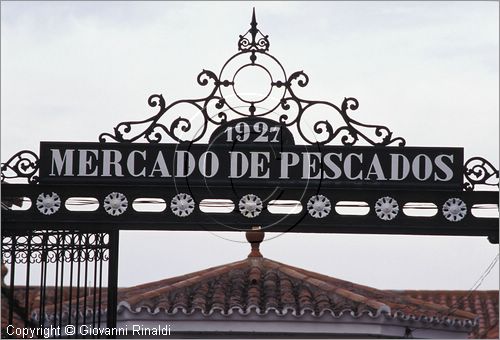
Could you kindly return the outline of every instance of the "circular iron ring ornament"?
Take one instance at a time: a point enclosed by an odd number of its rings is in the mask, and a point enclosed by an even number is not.
[[[233,77],[232,84],[233,91],[237,98],[239,98],[243,102],[250,104],[254,104],[262,102],[267,99],[270,95],[272,91],[273,87],[273,79],[271,74],[266,68],[259,64],[250,64],[252,63],[241,66],[235,73]],[[246,69],[250,72],[255,72],[261,68],[266,76],[267,74],[269,81],[269,90],[266,95],[262,95],[262,99],[251,100],[243,99],[243,94],[239,94],[235,87],[238,83],[236,78],[239,74]],[[257,69],[252,70],[251,67],[257,67]]]
[[[53,193],[48,194],[42,193],[38,196],[36,205],[39,212],[45,215],[50,215],[56,213],[60,208],[61,202],[60,198],[57,193],[51,192]]]
[[[323,218],[330,214],[331,208],[331,204],[330,200],[326,197],[322,195],[315,195],[310,198],[307,203],[307,210],[309,214],[310,215],[314,218]]]
[[[257,216],[261,213],[263,206],[261,199],[257,196],[253,194],[247,194],[240,199],[239,204],[239,209],[242,215],[248,218],[253,218]]]
[[[172,211],[176,216],[181,217],[185,217],[190,215],[194,211],[195,203],[192,197],[188,194],[184,193],[180,193],[173,197],[171,201],[170,207]]]
[[[397,201],[391,197],[387,196],[386,196],[377,200],[375,204],[375,211],[377,215],[380,219],[388,221],[394,219],[397,215],[399,211],[399,206]]]
[[[449,221],[453,222],[457,222],[461,220],[466,216],[467,212],[467,207],[465,203],[461,199],[457,198],[449,198],[444,204],[442,210],[444,217]]]
[[[112,192],[105,197],[103,206],[106,212],[110,215],[114,216],[118,216],[122,214],[127,210],[128,206],[128,201],[125,195],[121,193],[117,192]]]
[[[220,71],[219,78],[221,85],[218,89],[220,96],[224,98],[224,102],[230,110],[242,116],[264,116],[276,110],[280,105],[286,94],[286,85],[287,79],[285,70],[279,61],[273,56],[265,52],[257,51],[243,51],[232,56],[224,65]],[[238,92],[238,75],[246,69],[250,69],[253,73],[259,70],[269,77],[269,88],[263,89],[261,97],[255,100],[251,100],[244,98],[245,94]],[[225,90],[231,84],[233,94],[229,93]],[[249,55],[250,62],[240,60]],[[271,95],[279,88],[283,89],[274,96]],[[231,103],[231,97],[236,98],[235,102]],[[254,104],[262,104],[257,108]],[[262,59],[262,63],[255,62]]]

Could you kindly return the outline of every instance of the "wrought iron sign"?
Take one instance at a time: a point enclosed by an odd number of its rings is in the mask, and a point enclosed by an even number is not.
[[[304,185],[322,180],[322,187],[348,187],[354,184],[364,187],[380,187],[382,182],[386,185],[403,188],[421,187],[452,189],[461,190],[463,178],[462,168],[463,160],[463,150],[458,148],[407,148],[403,150],[391,148],[323,146],[319,149],[290,145],[269,145],[269,142],[259,143],[254,140],[252,144],[122,144],[118,145],[93,143],[41,143],[40,179],[40,183],[116,183],[169,184],[184,179],[192,185],[224,185],[233,185],[250,181],[272,183],[278,186],[287,186],[291,182]],[[254,125],[265,129],[266,125],[260,121]]]
[[[116,327],[119,231],[124,229],[195,230],[245,230],[257,225],[275,232],[299,232],[486,236],[492,243],[498,243],[498,217],[477,217],[473,210],[488,207],[498,213],[498,190],[482,191],[483,186],[498,188],[499,172],[491,163],[479,156],[464,161],[464,149],[457,147],[408,147],[405,140],[385,126],[361,123],[352,117],[359,106],[358,99],[347,97],[339,104],[302,98],[296,90],[309,84],[309,78],[302,70],[288,75],[284,67],[269,51],[269,38],[258,29],[254,11],[249,30],[238,38],[238,53],[229,58],[218,74],[204,69],[197,77],[198,84],[209,89],[207,97],[167,103],[161,94],[150,95],[147,103],[158,111],[148,119],[118,123],[111,132],[102,133],[96,143],[41,142],[39,153],[21,150],[1,165],[2,213],[2,262],[8,264],[9,282],[2,286],[2,295],[8,298],[8,323],[21,316],[26,327],[59,327],[66,324]],[[16,273],[26,272],[23,299],[17,300]],[[40,269],[40,283],[34,286],[29,274],[37,264]],[[347,206],[366,212],[354,215],[341,212]],[[245,87],[249,76],[260,88],[250,91]],[[143,201],[156,207],[145,212],[137,207]],[[413,204],[422,209],[415,215],[407,211]],[[71,202],[89,206],[93,209],[75,209]],[[33,302],[37,307],[34,314],[28,314]],[[36,300],[30,293],[37,290],[41,293]],[[62,303],[64,295],[69,293],[69,302]],[[421,214],[429,207],[433,214]],[[28,209],[20,203],[32,202]],[[106,294],[107,306],[101,302]],[[51,272],[56,274],[51,284]]]
[[[478,191],[483,184],[498,187],[498,170],[487,160],[477,157],[464,161],[464,148],[408,147],[404,138],[396,135],[386,126],[361,123],[352,117],[359,106],[358,99],[347,97],[338,105],[327,101],[304,99],[295,91],[309,84],[309,77],[302,70],[288,75],[278,59],[269,53],[269,37],[259,30],[254,12],[249,30],[238,38],[238,52],[228,59],[218,73],[204,69],[197,77],[198,84],[209,89],[207,97],[166,102],[160,93],[149,97],[147,104],[158,111],[148,119],[118,123],[111,132],[102,133],[96,143],[41,142],[39,154],[22,150],[2,165],[2,188],[5,201],[21,197],[29,198],[33,204],[27,211],[1,211],[5,227],[29,228],[34,225],[55,228],[82,228],[104,226],[122,229],[209,230],[245,229],[259,224],[273,231],[469,235],[488,236],[492,242],[498,242],[498,218],[474,216],[471,209],[485,205],[498,205],[498,191]],[[69,211],[65,203],[72,197],[91,197],[98,201],[100,207],[93,212]],[[132,203],[147,196],[165,202],[168,207],[161,212],[138,212]],[[405,207],[412,202],[431,204],[438,210],[432,217],[422,217],[405,214]],[[337,207],[344,201],[362,202],[370,209],[366,215],[342,215]],[[203,203],[227,205],[226,212],[208,212],[201,210]],[[298,211],[282,214],[273,212],[273,207],[285,205],[294,203]],[[248,92],[245,82],[250,76],[260,88]],[[29,184],[6,184],[13,178],[25,178]]]

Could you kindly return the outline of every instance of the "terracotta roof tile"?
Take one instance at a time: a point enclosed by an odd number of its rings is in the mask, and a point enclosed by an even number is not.
[[[438,303],[445,301],[447,306],[457,310],[463,310],[477,315],[478,319],[478,326],[470,335],[471,338],[483,338],[498,339],[499,333],[498,321],[499,319],[499,291],[433,291],[408,290],[404,291],[393,291],[415,298],[421,297],[429,302]]]

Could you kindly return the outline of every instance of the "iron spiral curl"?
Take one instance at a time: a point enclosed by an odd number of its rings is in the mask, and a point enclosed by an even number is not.
[[[464,189],[470,191],[474,190],[476,185],[499,186],[499,170],[494,167],[492,163],[485,159],[481,157],[473,157],[465,162],[464,167],[464,178],[465,176]]]
[[[38,182],[38,178],[37,173],[39,169],[39,157],[34,152],[27,150],[22,150],[14,155],[7,161],[1,164],[1,181],[2,183],[9,179],[19,178],[23,178],[27,179],[28,183],[34,184]]]

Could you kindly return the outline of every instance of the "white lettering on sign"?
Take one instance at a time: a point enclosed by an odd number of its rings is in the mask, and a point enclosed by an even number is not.
[[[453,155],[438,155],[435,160],[435,163],[438,168],[444,173],[445,177],[443,178],[438,176],[437,172],[435,173],[434,178],[435,180],[440,181],[448,181],[452,179],[453,175],[453,171],[450,167],[450,166],[445,163],[444,164],[443,158],[445,158],[449,159],[452,164],[453,162]]]
[[[103,167],[102,176],[114,176],[123,177],[122,168],[120,164],[122,157],[121,153],[117,150],[103,150]],[[112,175],[111,171],[111,167],[113,167],[114,173]]]
[[[207,178],[210,178],[216,175],[218,171],[219,167],[219,161],[217,156],[214,152],[208,151],[203,153],[200,157],[199,162],[199,168],[202,175]],[[210,171],[207,171],[208,167],[207,164],[210,159],[211,166],[210,167]]]
[[[391,175],[390,179],[394,181],[401,181],[405,179],[408,175],[410,172],[410,163],[408,159],[408,158],[401,154],[391,154]],[[400,168],[401,170],[401,176],[399,176],[400,172]],[[400,160],[402,160],[401,164]]]
[[[383,172],[382,167],[382,166],[378,157],[376,153],[373,158],[367,173],[365,179],[371,179],[370,175],[376,175],[376,179],[379,180],[386,180],[386,178]]]
[[[190,175],[194,170],[195,165],[195,161],[194,157],[190,152],[180,150],[182,151],[176,151],[176,177],[186,177]]]
[[[250,166],[251,171],[250,172],[250,178],[269,178],[269,159],[270,155],[269,152],[250,152],[251,157]]]
[[[249,165],[248,159],[244,153],[235,151],[237,152],[229,152],[230,156],[230,173],[229,178],[241,178],[247,172]],[[237,170],[240,169],[240,171]]]
[[[332,160],[332,156],[335,156],[340,162],[342,159],[342,154],[338,153],[327,153],[324,157],[324,163],[327,168],[333,172],[333,176],[328,175],[325,168],[324,177],[327,179],[335,179],[339,178],[342,174],[342,171],[338,164],[336,163]]]
[[[357,175],[353,175],[352,172],[353,165],[352,160],[353,157],[356,157],[359,161],[358,167],[357,165],[356,168],[359,168],[359,164],[361,164],[363,160],[363,156],[362,154],[358,154],[350,153],[352,154],[348,154],[345,158],[344,165],[344,172],[346,177],[351,180],[361,179],[364,177],[363,176],[361,169]]]
[[[155,177],[156,172],[158,172],[161,174],[160,177],[171,177],[171,176],[168,170],[165,159],[162,152],[159,152],[157,156],[152,169],[150,173],[149,177]]]
[[[303,159],[302,179],[320,179],[322,175],[320,170],[321,158],[321,153],[317,152],[302,152]]]
[[[412,163],[412,167],[413,173],[416,178],[421,181],[425,181],[426,180],[431,176],[432,172],[432,162],[430,158],[426,155],[424,154],[418,154],[414,159]],[[422,162],[422,158],[423,160],[423,165]]]
[[[337,180],[345,184],[350,181],[363,182],[391,182],[403,183],[407,181],[415,184],[424,183],[457,183],[457,177],[463,174],[457,172],[462,167],[455,162],[462,157],[457,153],[440,153],[435,151],[429,152],[419,150],[412,153],[394,152],[395,149],[387,150],[378,150],[357,148],[353,150],[330,152],[304,152],[272,149],[272,151],[255,150],[253,146],[245,146],[241,149],[221,152],[206,150],[206,146],[192,146],[187,150],[179,150],[176,146],[169,145],[164,147],[133,149],[129,146],[122,150],[112,145],[112,149],[100,150],[98,146],[79,149],[75,147],[66,149],[48,148],[46,152],[50,158],[45,161],[42,176],[51,177],[75,177],[111,179],[144,178],[156,179],[178,177],[198,178],[266,180],[266,179],[287,181],[308,180],[324,180],[327,184]],[[239,131],[245,133],[245,125],[241,125]],[[265,127],[259,126],[261,134],[265,132]],[[334,147],[329,150],[340,150]]]
[[[136,174],[135,167],[136,161],[142,158],[142,161],[145,161],[146,157],[146,153],[147,152],[143,151],[133,150],[129,155],[127,159],[127,167],[129,170],[130,174],[134,177],[145,177],[146,173],[144,166],[142,168],[144,169],[137,173]],[[138,155],[138,157],[135,156]]]
[[[50,176],[73,176],[73,157],[74,149],[69,149],[64,151],[64,156],[61,156],[61,151],[58,149],[51,149],[51,169]],[[56,169],[57,173],[53,171]],[[64,166],[64,172],[62,171]]]
[[[79,150],[79,171],[78,176],[97,176],[98,172],[97,170],[98,150]],[[90,173],[87,171],[93,169],[95,170]]]
[[[295,166],[299,163],[300,159],[299,155],[295,153],[291,152],[281,152],[281,174],[279,178],[282,179],[289,179],[289,168]]]

